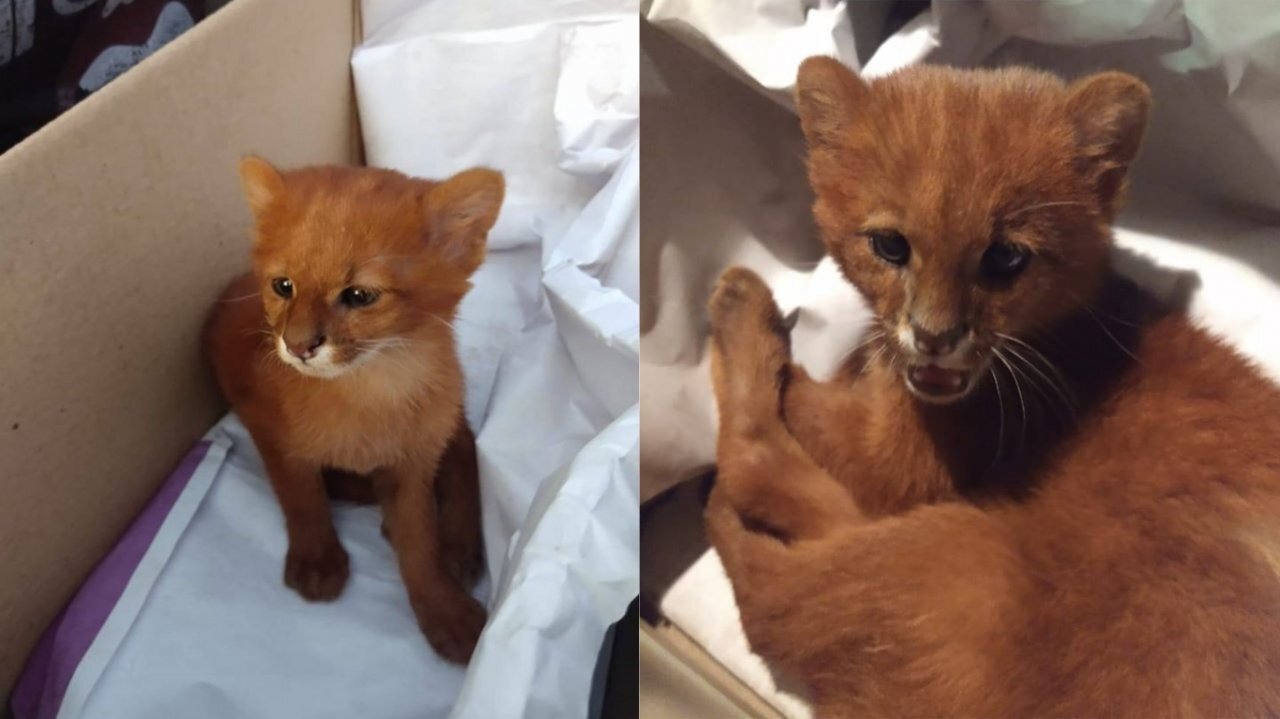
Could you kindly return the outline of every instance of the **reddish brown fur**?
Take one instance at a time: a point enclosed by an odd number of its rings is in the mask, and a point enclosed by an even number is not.
[[[229,285],[209,321],[205,345],[221,389],[254,438],[283,511],[289,536],[284,582],[309,600],[330,600],[339,595],[348,577],[348,560],[332,525],[325,487],[338,498],[382,501],[386,531],[396,551],[411,603],[426,637],[441,655],[455,662],[468,661],[486,619],[483,607],[466,593],[481,571],[480,509],[473,437],[463,415],[463,380],[450,323],[470,284],[468,278],[483,260],[487,234],[496,218],[503,195],[502,176],[490,170],[469,170],[442,182],[418,180],[387,170],[329,167],[308,168],[281,174],[260,158],[248,158],[240,170],[257,222],[252,272]],[[329,376],[312,376],[286,363],[279,341],[296,346],[323,335]],[[353,286],[377,291],[377,299],[369,306],[351,307],[340,302],[340,292]],[[276,278],[289,278],[296,289],[288,300],[272,290]]]
[[[819,716],[1145,717],[1280,716],[1280,392],[1233,351],[1113,275],[1108,259],[1110,227],[1145,120],[1147,91],[1134,79],[1110,73],[1067,86],[1041,73],[920,68],[866,84],[832,61],[813,58],[800,71],[797,102],[808,139],[817,218],[828,248],[889,330],[909,311],[951,314],[971,325],[980,358],[1014,346],[1028,357],[1013,370],[990,371],[967,398],[947,405],[925,404],[903,386],[904,353],[889,336],[827,383],[817,383],[790,362],[785,332],[766,286],[750,271],[729,270],[711,301],[713,375],[721,417],[718,482],[708,508],[708,529],[734,585],[747,635],[757,651],[810,687]],[[1011,236],[1037,249],[1031,265],[1007,287],[984,287],[974,279],[976,259],[994,238]],[[914,264],[892,268],[874,256],[858,231],[869,221],[898,228],[913,243]],[[1078,203],[1041,207],[1010,218],[1019,208],[1049,202]],[[1054,383],[1076,403],[1074,420]],[[1026,345],[1003,343],[996,332],[1020,338]]]

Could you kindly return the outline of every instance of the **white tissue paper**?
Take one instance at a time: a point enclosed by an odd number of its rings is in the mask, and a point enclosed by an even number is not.
[[[585,717],[593,672],[606,631],[638,593],[638,417],[639,169],[638,8],[625,2],[503,4],[504,12],[463,0],[394,4],[365,1],[368,34],[352,60],[368,163],[436,179],[475,165],[494,167],[507,177],[507,199],[490,240],[490,255],[455,323],[468,379],[469,415],[477,429],[486,545],[494,586],[490,619],[449,717]]]

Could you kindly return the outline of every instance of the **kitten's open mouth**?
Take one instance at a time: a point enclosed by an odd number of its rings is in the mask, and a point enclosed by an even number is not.
[[[910,365],[904,373],[909,390],[918,397],[927,401],[942,403],[949,402],[964,396],[968,390],[972,374],[968,371],[945,368],[934,364]]]

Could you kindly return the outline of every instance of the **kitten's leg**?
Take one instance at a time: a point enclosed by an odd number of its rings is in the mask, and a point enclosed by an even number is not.
[[[436,477],[436,496],[439,509],[439,531],[442,555],[446,570],[465,588],[473,587],[484,570],[484,562],[478,470],[474,434],[463,418],[442,459]]]
[[[795,624],[799,622],[805,605],[805,570],[813,571],[796,556],[796,552],[774,536],[750,530],[728,496],[719,477],[707,503],[705,519],[708,538],[717,552],[732,586],[744,631],[754,652],[784,668],[806,678],[807,661],[812,654],[807,641],[796,634]]]
[[[866,432],[873,424],[867,421],[869,414],[866,404],[865,388],[856,386],[844,379],[822,382],[812,379],[802,367],[792,365],[782,401],[785,426],[807,454],[850,493],[865,511],[870,507],[859,500],[875,498],[875,492],[866,490],[878,489],[880,484],[868,475],[868,464],[864,455],[865,448],[859,437],[851,436],[849,429],[854,428],[859,432]]]
[[[465,588],[472,588],[483,574],[484,562],[478,471],[474,435],[464,418],[441,459],[435,480],[435,490],[439,519],[439,530],[443,560],[448,571]],[[381,531],[384,538],[390,539],[389,515],[384,514]],[[366,482],[369,486],[370,495],[376,497],[371,483]]]
[[[956,499],[957,495],[950,468],[928,452],[919,452],[909,457],[910,450],[904,450],[896,424],[886,420],[895,410],[880,403],[878,394],[856,374],[843,373],[828,381],[815,381],[801,367],[792,365],[783,400],[785,425],[807,455],[850,494],[861,511],[871,517],[902,513],[918,505]],[[895,454],[896,462],[884,462],[885,447]]]
[[[440,457],[406,463],[380,472],[376,477],[392,544],[395,549],[410,601],[420,626],[430,643],[443,658],[464,665],[470,658],[486,620],[486,611],[446,569],[440,535],[440,516],[434,484]]]
[[[349,558],[338,539],[333,523],[320,468],[291,459],[267,442],[258,441],[267,473],[284,515],[289,542],[284,571],[284,583],[308,600],[323,601],[335,599],[342,592],[349,575]]]
[[[847,525],[820,540],[785,543],[751,530],[718,487],[707,508],[707,530],[731,580],[745,631],[752,648],[776,666],[805,680],[819,701],[819,715],[834,716],[845,710],[856,716],[1028,716],[1035,708],[1018,702],[1044,700],[1033,687],[1029,696],[1018,697],[1019,683],[1008,679],[1019,669],[1020,637],[1026,637],[1030,608],[1035,607],[1033,574],[1020,560],[1019,543],[1005,522],[970,505],[952,503],[922,507],[904,516]]]
[[[848,493],[813,462],[787,430],[781,412],[781,398],[789,369],[789,350],[786,330],[768,287],[753,272],[735,267],[723,275],[709,305],[712,335],[712,373],[720,420],[717,449],[718,485],[734,507],[750,521],[760,522],[789,540],[821,536],[862,516]]]

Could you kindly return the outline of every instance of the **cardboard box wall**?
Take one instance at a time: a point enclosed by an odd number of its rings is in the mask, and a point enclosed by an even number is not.
[[[358,3],[351,0],[236,0],[0,158],[0,702],[5,707],[15,679],[40,634],[190,446],[225,411],[200,356],[198,337],[206,314],[225,282],[248,267],[249,216],[240,194],[235,165],[242,153],[259,152],[282,164],[359,162],[360,147],[349,65],[351,49],[360,36]]]

